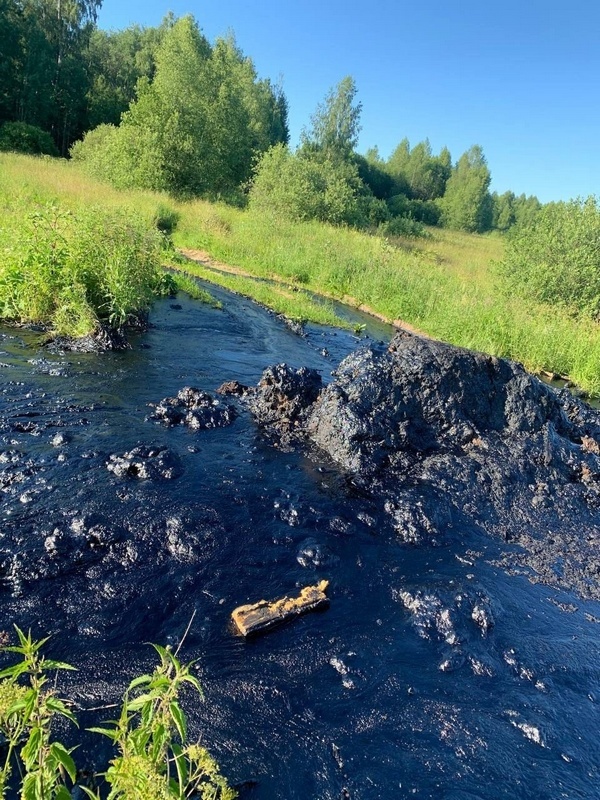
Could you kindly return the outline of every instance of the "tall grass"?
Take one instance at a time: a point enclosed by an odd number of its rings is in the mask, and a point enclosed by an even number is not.
[[[57,332],[76,337],[91,333],[101,322],[118,329],[147,312],[154,297],[164,284],[161,278],[161,255],[165,239],[156,226],[167,224],[173,217],[163,200],[147,198],[145,203],[126,202],[115,193],[102,193],[63,162],[12,156],[0,156],[0,317],[10,321],[44,323]]]
[[[11,198],[21,198],[23,202],[34,204],[55,203],[73,212],[94,205],[107,210],[134,211],[148,224],[154,226],[161,215],[176,210],[176,204],[164,193],[133,191],[118,191],[107,185],[91,179],[78,169],[74,163],[59,159],[0,153],[0,208]]]
[[[250,278],[245,276],[216,271],[192,262],[177,267],[184,269],[190,274],[219,285],[234,292],[251,298],[293,321],[303,322],[309,320],[324,325],[329,325],[348,329],[352,327],[346,320],[336,314],[332,304],[325,299],[320,301],[296,286],[284,286],[278,283],[272,283]]]

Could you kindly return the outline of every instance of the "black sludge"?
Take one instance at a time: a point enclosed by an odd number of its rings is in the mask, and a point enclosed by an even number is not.
[[[181,657],[195,659],[207,700],[184,697],[193,736],[200,736],[247,798],[375,800],[379,798],[593,798],[597,793],[599,764],[597,743],[600,648],[596,492],[599,442],[597,414],[567,395],[557,395],[514,365],[416,339],[395,338],[391,350],[368,341],[360,350],[350,334],[307,326],[302,338],[251,302],[222,293],[223,312],[179,298],[176,312],[167,301],[156,306],[148,333],[131,339],[129,350],[97,354],[41,351],[33,333],[1,331],[0,342],[0,631],[17,624],[39,636],[52,634],[47,652],[80,668],[61,677],[61,688],[77,702],[82,729],[114,717],[114,709],[88,711],[117,701],[129,680],[154,664],[148,641],[176,645],[194,615]],[[327,579],[330,609],[250,642],[231,634],[228,615],[241,604],[288,595]],[[75,755],[80,765],[103,770],[111,752],[91,734]],[[379,340],[387,333],[380,327],[367,329]],[[160,405],[165,415],[151,420]]]
[[[523,551],[512,561],[533,568],[540,581],[576,589],[583,595],[600,599],[600,579],[598,558],[600,491],[600,427],[598,415],[566,392],[558,393],[514,363],[399,332],[387,349],[363,349],[350,354],[336,370],[334,379],[315,401],[296,411],[296,419],[305,421],[301,432],[349,474],[353,482],[369,492],[389,516],[400,539],[410,543],[440,542],[450,534],[460,538],[462,530],[470,526],[522,545]],[[287,419],[284,402],[279,405]]]

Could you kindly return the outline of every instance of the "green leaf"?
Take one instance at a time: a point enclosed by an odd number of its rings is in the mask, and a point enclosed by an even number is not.
[[[31,641],[31,635],[29,632],[29,645],[33,653],[38,652],[46,643],[50,637],[46,637],[42,639],[35,642]]]
[[[76,777],[76,769],[75,764],[69,752],[60,742],[53,742],[50,746],[50,751],[58,761],[64,768],[74,784]]]
[[[91,800],[100,800],[100,798],[99,793],[94,794],[89,788],[81,785],[78,785],[78,789],[79,789],[85,793],[90,799]]]
[[[38,699],[38,692],[31,688],[26,694],[24,700],[25,703],[24,714],[25,719],[28,720],[33,712],[35,706]]]
[[[169,708],[173,721],[181,739],[182,743],[184,743],[187,735],[187,727],[185,715],[177,702],[174,701],[169,704]]]
[[[106,736],[114,741],[118,740],[119,734],[118,729],[107,729],[99,727],[91,727],[86,729],[87,731],[100,734]]]
[[[52,660],[43,660],[43,668],[46,670],[51,670],[55,669],[58,670],[62,670],[77,671],[77,668],[69,664],[63,662]]]
[[[11,717],[16,712],[24,710],[26,706],[25,700],[20,699],[13,703],[5,713],[6,718]]]
[[[22,630],[16,625],[13,625],[17,633],[21,646],[25,647],[31,643],[31,638],[30,631],[28,637],[26,637]]]
[[[168,687],[171,685],[171,681],[165,674],[159,674],[153,677],[150,686],[153,689],[160,689]]]
[[[72,796],[70,792],[66,788],[66,787],[62,785],[58,787],[54,796],[55,800],[72,800]]]
[[[154,643],[150,643],[153,648],[157,651],[164,663],[168,663],[170,660],[170,653],[163,647]]]
[[[11,678],[15,678],[24,673],[28,672],[28,665],[24,662],[22,662],[17,664],[0,671],[0,679]]]
[[[182,677],[182,681],[191,684],[198,692],[202,699],[204,697],[204,693],[200,684],[198,680],[195,676],[188,674]]]
[[[21,751],[21,756],[27,768],[30,769],[37,763],[38,752],[42,743],[42,730],[38,727],[33,727],[28,740]]]
[[[46,698],[46,705],[48,709],[68,719],[76,725],[78,725],[77,721],[74,715],[60,699],[50,696]]]
[[[156,727],[152,737],[153,740],[151,753],[153,762],[156,762],[164,746],[168,740],[168,734],[164,725],[161,724]]]
[[[172,744],[172,751],[174,756],[174,760],[177,772],[180,794],[183,794],[188,782],[188,763],[181,747],[177,744]]]
[[[39,800],[37,795],[36,778],[35,774],[30,773],[24,776],[21,792],[21,800]]]
[[[127,702],[127,711],[137,711],[141,709],[146,703],[150,703],[156,699],[154,695],[146,693],[141,695],[133,700]]]
[[[127,692],[139,686],[147,684],[152,681],[152,675],[143,675],[133,679],[129,685]]]
[[[169,651],[167,651],[169,658],[170,661],[176,669],[177,673],[181,672],[182,668],[180,660],[173,654]]]

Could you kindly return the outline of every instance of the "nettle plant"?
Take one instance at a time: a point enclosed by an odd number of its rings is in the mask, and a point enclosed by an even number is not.
[[[5,798],[16,765],[21,777],[21,799],[26,800],[44,800],[52,798],[59,800],[70,800],[71,796],[65,785],[67,775],[73,783],[76,777],[76,768],[69,750],[58,742],[51,742],[51,722],[60,715],[76,724],[75,717],[65,701],[58,698],[53,689],[48,688],[48,672],[58,670],[72,670],[72,666],[56,661],[47,659],[39,652],[48,639],[33,642],[30,634],[26,635],[16,627],[19,644],[14,646],[3,646],[2,651],[20,654],[22,660],[0,672],[0,733],[4,739],[5,753],[4,763],[0,771],[0,797]]]
[[[184,685],[189,685],[202,697],[202,691],[197,679],[190,671],[194,663],[184,664],[167,648],[153,645],[161,660],[152,673],[135,678],[126,690],[118,719],[90,731],[108,736],[117,751],[106,771],[97,777],[105,779],[105,786],[95,790],[79,783],[78,788],[92,800],[186,800],[193,797],[202,800],[233,800],[237,795],[221,774],[217,763],[202,745],[187,743],[187,721],[179,702],[179,695]],[[0,736],[3,741],[0,775],[0,798],[4,799],[18,790],[21,800],[73,800],[69,787],[76,784],[78,775],[73,755],[74,750],[52,739],[53,722],[62,717],[77,725],[69,701],[59,698],[50,680],[50,672],[75,669],[66,663],[45,658],[41,651],[48,638],[36,641],[16,627],[19,644],[12,646],[2,645],[0,652],[20,654],[21,660],[0,672]]]

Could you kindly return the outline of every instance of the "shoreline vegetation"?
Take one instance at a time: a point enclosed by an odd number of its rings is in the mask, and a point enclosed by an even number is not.
[[[260,279],[275,279],[297,290],[307,290],[347,304],[448,343],[520,362],[529,370],[550,377],[567,378],[588,395],[600,394],[600,328],[594,320],[556,305],[527,301],[510,290],[499,267],[505,252],[505,239],[497,234],[480,235],[433,228],[425,239],[388,238],[317,222],[293,222],[197,200],[188,205],[173,238],[176,247],[205,250],[213,258]],[[176,268],[259,299],[247,277],[230,276],[190,261]],[[234,277],[246,283],[235,286]],[[306,314],[309,321],[321,321]]]
[[[147,310],[156,295],[179,288],[192,293],[197,285],[188,278],[198,277],[250,297],[292,319],[348,327],[327,302],[313,299],[313,294],[363,307],[392,322],[398,319],[433,338],[521,362],[531,371],[566,376],[587,394],[600,395],[600,328],[594,320],[550,304],[526,300],[512,292],[499,267],[504,256],[505,240],[499,233],[482,235],[432,228],[424,238],[387,237],[316,221],[290,221],[265,213],[202,200],[177,201],[165,194],[139,190],[117,190],[86,175],[72,162],[12,154],[0,154],[0,250],[0,315],[5,322],[41,322],[62,333],[84,335],[103,319],[123,326],[131,315]],[[206,251],[212,258],[238,268],[240,273],[217,271],[179,256],[176,248]],[[109,236],[120,244],[116,254],[103,249]],[[167,278],[161,264],[175,269],[182,277]],[[195,296],[211,302],[210,296],[198,289]],[[103,256],[95,266],[88,260],[99,253]],[[72,221],[82,219],[86,225],[80,230]],[[62,300],[62,309],[51,306],[57,297]]]

